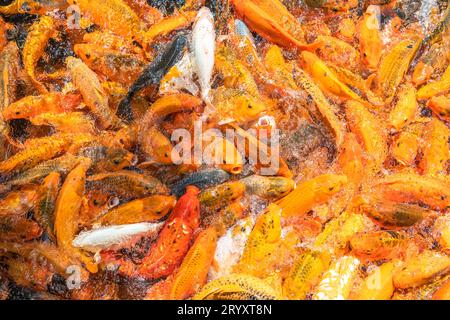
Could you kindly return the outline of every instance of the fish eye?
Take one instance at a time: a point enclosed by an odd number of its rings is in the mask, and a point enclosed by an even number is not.
[[[20,111],[16,111],[15,113],[16,115],[20,115]]]
[[[113,164],[118,165],[122,162],[121,161],[120,159],[114,159],[113,162]]]
[[[87,59],[90,59],[91,55],[88,53],[86,53],[85,56]]]

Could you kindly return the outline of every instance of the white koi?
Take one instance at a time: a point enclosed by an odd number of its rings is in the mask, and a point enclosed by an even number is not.
[[[162,228],[165,222],[159,223],[142,223],[114,226],[102,227],[88,231],[81,232],[72,242],[73,246],[95,253],[104,250],[117,250],[131,245],[143,236],[144,236],[154,239]]]
[[[214,67],[215,51],[215,34],[214,19],[211,12],[208,8],[204,7],[199,10],[196,20],[193,27],[192,38],[192,49],[194,57],[195,65],[201,89],[202,99],[209,104],[210,100],[211,80]]]

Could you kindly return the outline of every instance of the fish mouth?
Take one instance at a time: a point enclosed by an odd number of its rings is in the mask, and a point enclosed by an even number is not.
[[[242,166],[234,166],[229,169],[230,173],[235,174],[233,175],[237,175],[241,173],[242,173]]]

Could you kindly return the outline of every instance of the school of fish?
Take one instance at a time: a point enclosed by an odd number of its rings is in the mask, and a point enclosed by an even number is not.
[[[303,0],[188,0],[184,1],[123,0],[1,1],[0,17],[0,299],[54,300],[59,299],[90,300],[141,299],[152,300],[214,299],[263,300],[450,300],[450,3],[446,0]],[[203,129],[223,134],[199,144],[196,138],[199,122]],[[199,153],[214,150],[211,157],[220,161],[197,161]],[[276,159],[276,170],[269,170],[266,158]],[[224,133],[234,131],[233,139]]]

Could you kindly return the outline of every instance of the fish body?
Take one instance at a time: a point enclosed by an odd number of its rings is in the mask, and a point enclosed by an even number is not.
[[[2,76],[0,79],[0,110],[3,112],[9,105],[15,101],[17,93],[17,81],[19,69],[19,50],[15,42],[11,41],[3,50],[0,55],[0,69]]]
[[[311,96],[315,103],[318,111],[324,120],[331,130],[336,140],[336,144],[338,147],[342,145],[344,139],[344,135],[345,129],[343,124],[337,116],[333,107],[318,86],[308,74],[300,68],[296,68],[295,79],[304,90]]]
[[[148,279],[156,279],[171,274],[176,267],[180,265],[188,250],[195,229],[199,227],[200,211],[200,206],[197,198],[199,191],[196,187],[189,186],[184,194],[178,201],[159,236],[158,240],[150,249],[149,255],[145,257],[141,265],[138,270],[138,274],[143,276]]]
[[[135,156],[129,152],[125,149],[120,147],[112,147],[101,145],[97,145],[95,144],[81,149],[77,152],[77,156],[81,157],[85,157],[91,159],[93,163],[93,171],[97,173],[106,172],[111,172],[120,171],[128,167],[132,166],[135,162]]]
[[[254,46],[255,42],[255,41],[251,32],[247,26],[242,20],[236,19],[234,20],[234,24],[235,28],[234,29],[237,35],[241,37],[250,39],[250,40]]]
[[[40,228],[39,224],[32,220],[28,219],[24,217],[12,215],[0,215],[0,241],[7,241],[16,242],[29,241],[34,239],[39,238],[42,233],[42,229]]]
[[[392,279],[394,268],[394,263],[390,262],[387,262],[376,268],[368,275],[363,284],[361,288],[357,293],[355,297],[356,300],[389,300],[395,290],[393,284]]]
[[[130,197],[141,197],[165,192],[165,188],[159,180],[150,176],[145,176],[136,172],[125,170],[120,171],[96,174],[87,178],[88,185],[93,186],[98,189],[102,190],[106,192],[115,194],[121,197],[129,198]]]
[[[75,44],[74,49],[75,53],[94,71],[106,77],[110,81],[118,82],[125,85],[129,85],[133,83],[141,73],[145,67],[145,61],[140,57],[134,54],[126,53],[119,50],[115,50],[102,48],[95,44]]]
[[[122,0],[69,0],[68,3],[72,5],[78,5],[82,13],[88,17],[92,21],[103,29],[109,30],[126,38],[132,39],[136,39],[141,45],[145,45],[143,37],[143,32],[145,25],[139,18],[137,14]]]
[[[357,233],[350,240],[350,246],[353,254],[358,257],[373,260],[379,260],[393,257],[394,254],[398,252],[401,246],[405,244],[407,238],[405,233],[394,231],[376,231],[378,232]]]
[[[360,46],[360,50],[361,56],[365,65],[367,69],[371,70],[375,70],[378,66],[380,62],[381,57],[383,48],[383,42],[381,34],[381,29],[380,22],[375,11],[373,10],[367,10],[364,14],[358,26],[358,35]]]
[[[338,79],[337,75],[320,59],[316,55],[312,53],[307,51],[303,51],[301,55],[303,60],[303,66],[313,79],[318,82],[319,87],[325,92],[328,92],[334,94],[339,97],[346,99],[352,99],[360,102],[364,104],[367,104],[360,96],[348,87],[348,86]]]
[[[214,228],[208,228],[199,234],[194,243],[188,252],[175,276],[170,295],[172,299],[178,300],[187,298],[200,289],[207,279],[208,271],[213,261],[217,240],[217,235]]]
[[[299,257],[297,261],[295,261],[290,271],[288,276],[283,285],[284,293],[289,298],[298,300],[301,299],[305,299],[310,290],[319,282],[321,276],[329,266],[331,260],[330,256],[326,253],[318,251],[310,251],[308,250]]]
[[[208,169],[193,173],[174,184],[171,188],[173,195],[179,196],[184,193],[186,186],[192,185],[202,189],[223,183],[229,179],[229,174],[221,169]]]
[[[90,159],[85,159],[72,170],[65,179],[57,198],[55,208],[55,222],[54,226],[57,243],[59,247],[70,255],[81,260],[85,264],[87,269],[91,272],[96,273],[98,269],[97,265],[93,262],[91,258],[87,256],[77,248],[73,246],[73,241],[75,238],[78,227],[79,216],[82,203],[82,199],[85,189],[86,174],[91,164]]]
[[[215,38],[214,19],[211,12],[208,8],[204,7],[198,12],[193,28],[192,35],[192,46],[195,63],[200,84],[202,97],[205,101],[210,102],[211,79],[214,67],[215,45]]]
[[[189,112],[194,110],[202,105],[202,100],[192,95],[184,93],[180,93],[178,94],[169,94],[164,96],[160,98],[154,102],[146,113],[142,122],[141,126],[143,130],[148,130],[147,128],[159,122],[165,117],[178,112]]]
[[[210,269],[209,276],[210,280],[214,280],[232,273],[233,267],[239,262],[245,247],[246,243],[251,232],[255,221],[251,216],[239,219],[234,226],[226,230],[224,234],[218,239],[215,257],[216,265]]]
[[[380,64],[377,82],[378,92],[380,96],[384,97],[387,101],[391,101],[394,96],[396,91],[403,79],[421,43],[419,37],[414,39],[409,39],[402,41],[394,46],[382,59]]]
[[[143,236],[145,236],[154,239],[165,223],[139,223],[135,224],[131,224],[116,226],[109,226],[82,232],[76,236],[72,243],[72,246],[93,252],[97,252],[101,250],[117,250],[132,245],[133,241]]]
[[[391,201],[398,204],[403,203],[424,204],[435,210],[447,210],[450,206],[450,183],[448,179],[435,176],[423,176],[412,173],[397,173],[385,177],[375,181],[372,191],[373,193],[384,197],[384,201]]]
[[[5,14],[35,14],[42,15],[50,11],[57,9],[64,9],[67,5],[67,0],[54,0],[50,1],[42,0],[14,0],[9,4],[5,6],[0,6],[0,13]]]
[[[344,256],[334,262],[329,270],[325,272],[313,296],[313,300],[344,300],[348,299],[352,286],[356,279],[359,270],[359,266],[361,263],[358,259],[350,256]]]
[[[422,139],[425,142],[421,149],[422,153],[422,159],[420,160],[419,167],[420,172],[427,175],[446,175],[447,171],[447,163],[450,159],[450,151],[448,142],[450,137],[450,130],[444,123],[437,119],[433,119],[426,125]]]
[[[227,119],[233,120],[240,124],[246,124],[252,121],[259,119],[263,113],[267,110],[267,106],[261,98],[255,97],[243,90],[231,88],[223,88],[223,87],[216,90],[214,93],[213,105],[222,119],[229,120]]]
[[[447,5],[447,9],[439,22],[436,26],[426,37],[423,41],[422,43],[422,47],[429,45],[436,41],[442,33],[443,34],[447,30],[450,22],[450,7],[448,6]],[[427,2],[423,3],[423,9],[427,9],[426,3]],[[424,17],[423,21],[427,21],[429,17]],[[421,13],[423,12],[422,10]]]
[[[417,114],[418,110],[418,105],[416,99],[416,90],[411,86],[407,86],[400,91],[399,95],[399,99],[397,103],[391,112],[389,118],[389,125],[396,130],[399,131],[404,127],[412,122],[415,118]]]
[[[35,218],[40,224],[43,228],[49,238],[55,243],[54,228],[54,223],[55,219],[54,214],[55,212],[56,202],[59,190],[60,182],[60,174],[57,172],[52,172],[43,181],[41,194],[38,200],[34,213]]]
[[[239,199],[244,196],[245,187],[243,183],[238,181],[231,182],[227,182],[218,186],[206,189],[201,192],[199,196],[199,200],[201,204],[205,207],[212,208],[220,208],[225,206],[230,203]]]
[[[185,12],[180,12],[176,14],[171,15],[164,18],[160,21],[150,27],[148,31],[145,32],[145,39],[147,43],[153,43],[157,38],[166,36],[173,32],[177,30],[186,28],[190,26],[193,22],[197,14],[196,11],[187,11]]]
[[[304,182],[286,196],[276,203],[283,209],[283,216],[286,217],[304,215],[314,206],[328,201],[331,197],[342,189],[346,185],[348,181],[346,176],[340,175],[325,174]]]
[[[446,255],[437,251],[425,250],[423,252],[408,259],[403,265],[401,269],[394,273],[393,277],[393,281],[395,288],[402,289],[417,287],[432,281],[432,279],[439,275],[444,275],[450,271],[450,258]]]
[[[96,131],[93,119],[84,113],[80,112],[71,112],[67,113],[44,113],[30,119],[31,123],[37,126],[50,126],[54,128],[58,133],[71,133],[75,131],[79,133],[94,134]]]
[[[143,259],[141,264],[137,265],[130,261],[122,259],[118,261],[116,260],[109,261],[110,257],[106,256],[107,262],[119,265],[119,273],[131,277],[140,277],[148,280],[157,279],[169,276],[182,262],[189,249],[193,234],[199,225],[200,213],[199,202],[197,198],[199,191],[195,186],[189,186],[184,194],[178,201],[160,233],[156,242],[153,243],[148,253]]]
[[[281,295],[275,291],[268,283],[254,276],[243,274],[231,274],[212,281],[202,288],[200,292],[193,297],[193,300],[276,300],[281,299]]]
[[[36,187],[32,187],[21,190],[12,192],[7,194],[0,202],[0,216],[5,216],[9,215],[22,216],[24,215],[36,205],[39,195],[39,191]]]
[[[286,195],[294,189],[295,185],[294,181],[291,179],[283,177],[272,177],[253,175],[248,177],[247,177],[240,180],[245,186],[247,192],[250,194],[256,195],[266,199],[279,199]]]
[[[90,111],[94,114],[102,128],[109,128],[114,125],[117,125],[119,120],[112,111],[109,106],[108,96],[102,86],[96,73],[93,71],[80,59],[72,57],[68,57],[66,60],[66,65],[72,77],[72,81],[82,94],[85,104],[89,107]]]
[[[71,140],[64,137],[55,137],[51,136],[38,139],[31,143],[28,147],[2,162],[0,162],[0,174],[8,174],[15,173],[19,170],[23,171],[34,167],[44,161],[49,160],[66,150],[70,145]]]
[[[436,81],[433,81],[427,84],[420,88],[417,92],[417,99],[420,100],[424,100],[429,99],[435,96],[445,93],[450,90],[450,65],[445,71],[440,80]]]
[[[264,213],[257,218],[254,226],[248,238],[243,252],[238,264],[234,266],[233,271],[237,273],[242,273],[257,276],[261,278],[269,276],[272,271],[271,268],[271,258],[272,258],[281,238],[281,208],[274,204],[271,204]]]
[[[387,201],[372,201],[374,202],[361,205],[361,210],[378,223],[385,227],[409,227],[423,220],[430,212],[430,211],[417,205],[404,203],[395,203]]]
[[[446,95],[441,95],[443,96],[439,96],[431,98],[427,104],[427,106],[433,110],[434,114],[435,114],[442,120],[448,122],[446,123],[450,123],[450,95],[444,96]]]
[[[51,92],[47,94],[36,96],[27,96],[8,105],[3,111],[3,116],[5,120],[24,119],[29,119],[38,116],[43,113],[52,113],[52,114],[75,111],[81,101],[80,96],[72,94],[64,95],[60,93]]]
[[[22,53],[22,57],[25,69],[38,90],[43,94],[49,93],[46,87],[36,79],[35,67],[43,54],[48,41],[56,32],[56,23],[54,18],[46,15],[41,17],[39,20],[32,25],[28,34]]]
[[[261,1],[252,0],[248,1],[232,0],[231,2],[237,15],[242,21],[246,23],[248,27],[266,39],[279,45],[289,49],[299,49],[301,50],[308,49],[308,45],[305,43],[304,32],[299,22],[287,9],[280,0],[271,1],[267,0]]]
[[[149,86],[159,86],[160,81],[169,70],[174,65],[181,59],[187,40],[185,36],[178,36],[168,47],[168,48],[157,57],[154,60],[150,65],[146,67],[142,73],[132,85],[129,90],[126,97],[121,102],[118,108],[117,115],[127,121],[131,121],[134,117],[131,110],[131,102],[134,96],[143,89]]]
[[[381,122],[377,115],[373,114],[362,104],[356,101],[351,100],[346,103],[346,116],[351,132],[355,134],[359,143],[363,146],[364,150],[370,155],[370,165],[374,172],[378,172],[381,168],[388,154],[388,146],[386,140],[386,134],[384,125]]]
[[[173,146],[169,138],[162,133],[158,130],[157,126],[153,126],[147,130],[143,137],[141,148],[150,161],[154,161],[155,163],[169,165],[175,163],[177,163],[178,159],[174,157],[175,153],[173,153]]]
[[[154,222],[162,219],[172,210],[177,200],[173,196],[156,195],[148,197],[134,200],[119,206],[109,211],[98,220],[95,222],[104,225],[113,225],[132,224],[144,222]]]
[[[57,172],[63,175],[67,174],[80,162],[81,158],[80,158],[68,153],[58,158],[46,161],[39,164],[32,168],[13,176],[11,180],[7,181],[7,185],[14,186],[21,185],[31,183],[44,177],[48,175],[53,172]]]
[[[339,67],[343,67],[348,69],[354,71],[358,70],[360,58],[359,52],[352,46],[346,42],[332,36],[325,36],[319,35],[316,40],[316,43],[318,47],[317,51],[320,58],[335,65]]]

